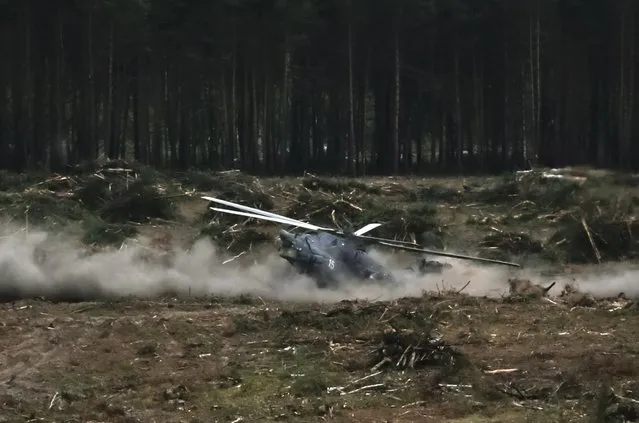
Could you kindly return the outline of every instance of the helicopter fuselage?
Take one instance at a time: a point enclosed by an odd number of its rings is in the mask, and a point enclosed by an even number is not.
[[[378,281],[394,283],[395,281],[391,273],[383,266],[376,261],[362,248],[354,241],[321,231],[312,233],[295,234],[281,229],[280,234],[281,245],[278,253],[301,273],[306,274],[314,278],[318,286],[322,288],[329,287],[334,287],[345,281],[356,279],[362,281]]]
[[[343,282],[355,280],[396,284],[396,279],[387,269],[372,258],[362,247],[363,243],[382,245],[395,249],[430,255],[446,256],[461,259],[488,262],[516,267],[520,264],[497,260],[429,250],[425,249],[414,243],[367,236],[365,234],[379,227],[382,223],[370,223],[352,232],[322,227],[278,214],[235,203],[215,197],[203,196],[202,198],[213,203],[231,207],[236,210],[214,207],[208,207],[212,210],[222,213],[241,216],[265,221],[269,221],[304,229],[315,232],[300,234],[296,234],[280,229],[280,256],[284,258],[300,272],[312,276],[320,287],[336,286]],[[421,274],[441,271],[445,265],[423,258],[418,261],[418,270]]]

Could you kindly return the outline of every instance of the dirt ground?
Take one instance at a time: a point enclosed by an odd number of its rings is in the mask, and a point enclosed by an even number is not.
[[[335,303],[281,302],[251,296],[137,299],[127,298],[104,301],[52,302],[36,298],[0,303],[0,422],[245,422],[268,421],[405,422],[618,422],[639,420],[638,304],[631,294],[598,298],[576,292],[561,296],[519,295],[491,298],[470,296],[463,292],[425,292],[422,296],[391,301],[343,301]],[[440,225],[446,227],[446,246],[459,246],[462,233],[466,247],[480,245],[489,234],[516,232],[541,239],[543,250],[566,241],[549,241],[558,223],[546,216],[559,211],[535,210],[535,219],[518,219],[532,200],[515,200],[506,206],[490,200],[482,202],[449,198],[437,202]],[[180,219],[139,225],[139,232],[161,238],[164,232],[185,241],[198,235],[203,210],[197,195],[211,190],[199,189],[179,200]],[[377,178],[368,184],[426,187],[435,185],[463,192],[493,183],[499,178],[433,179],[408,180]],[[584,265],[556,261],[548,266],[564,271]],[[537,249],[526,256],[512,252],[510,256],[535,261],[544,255]],[[340,198],[358,208],[354,199],[342,193]]]
[[[620,421],[636,419],[636,409],[620,410],[619,399],[604,397],[603,414],[618,420],[588,420],[597,414],[602,384],[608,384],[617,396],[639,398],[637,354],[637,307],[622,309],[612,299],[587,308],[573,308],[560,303],[480,299],[452,294],[402,300],[391,303],[346,302],[335,305],[297,305],[263,302],[258,299],[206,300],[56,304],[28,300],[2,306],[0,313],[0,396],[2,421],[198,422],[255,421],[339,421],[398,422],[421,421],[483,422],[555,422]],[[417,358],[412,369],[410,363],[415,350]]]

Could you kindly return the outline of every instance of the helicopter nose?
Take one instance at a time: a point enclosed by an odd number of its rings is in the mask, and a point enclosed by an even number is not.
[[[280,239],[281,239],[283,243],[292,244],[295,238],[293,234],[287,231],[282,229],[279,233]]]

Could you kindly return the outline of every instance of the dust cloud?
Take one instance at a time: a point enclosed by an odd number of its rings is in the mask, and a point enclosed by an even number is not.
[[[611,296],[623,291],[627,295],[637,295],[637,269],[602,269],[602,273],[587,273],[570,277],[544,277],[532,270],[514,270],[499,266],[478,265],[468,261],[443,259],[454,266],[442,273],[420,276],[406,269],[406,265],[416,257],[389,253],[385,250],[371,250],[371,255],[394,272],[399,282],[394,286],[367,285],[355,282],[335,290],[318,289],[310,278],[295,273],[291,266],[272,251],[248,255],[232,260],[230,256],[221,252],[207,239],[198,240],[189,250],[177,246],[164,258],[149,254],[149,242],[141,238],[128,242],[123,248],[89,254],[79,241],[68,235],[53,234],[40,231],[18,231],[5,227],[0,236],[0,299],[4,301],[35,297],[64,301],[92,300],[133,296],[146,298],[169,294],[177,296],[197,296],[210,295],[226,297],[244,295],[259,296],[264,299],[295,301],[332,302],[348,299],[389,300],[402,297],[422,295],[424,291],[446,291],[463,289],[465,293],[477,296],[498,296],[507,292],[508,277],[526,277],[537,283],[558,281],[551,293],[557,295],[561,290],[561,284],[570,282],[578,288],[598,296]]]

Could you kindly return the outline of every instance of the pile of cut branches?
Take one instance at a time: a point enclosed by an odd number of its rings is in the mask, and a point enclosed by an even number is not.
[[[384,224],[375,231],[377,236],[401,240],[420,238],[425,232],[439,232],[440,228],[436,219],[436,209],[431,203],[417,202],[404,207],[390,206],[364,195],[355,193],[343,194],[331,194],[323,192],[310,192],[306,189],[296,199],[287,214],[297,219],[308,220],[320,225],[331,225],[346,229],[354,229],[373,222]]]
[[[587,217],[571,216],[570,220],[565,223],[548,241],[548,246],[558,250],[562,253],[566,261],[576,263],[588,263],[639,258],[639,242],[636,237],[639,232],[639,222],[631,218],[623,219],[617,219],[600,216]]]
[[[229,252],[235,254],[244,253],[253,249],[253,248],[266,242],[272,241],[272,237],[266,232],[253,227],[250,227],[245,224],[224,225],[213,221],[201,231],[198,237],[208,237],[217,244]]]
[[[319,225],[338,225],[343,224],[350,225],[360,221],[365,211],[371,204],[366,198],[355,194],[333,194],[320,191],[312,192],[306,189],[299,194],[286,214],[296,219],[311,221]]]
[[[170,219],[174,216],[174,209],[167,186],[154,171],[143,167],[117,162],[108,162],[103,166],[95,169],[94,173],[80,182],[73,192],[73,197],[77,199],[88,209],[96,213],[98,217],[111,223],[144,222],[151,218]]]
[[[310,191],[330,193],[333,194],[340,194],[347,193],[352,194],[356,192],[374,194],[381,194],[381,189],[380,187],[368,185],[358,181],[350,179],[324,178],[320,178],[316,176],[312,175],[304,178],[302,182],[302,186]]]
[[[379,347],[376,352],[374,360],[376,369],[384,367],[389,367],[398,370],[409,369],[417,369],[423,367],[455,367],[459,354],[455,350],[440,339],[432,337],[428,335],[402,331],[403,332],[389,332],[385,333]]]
[[[208,209],[203,217],[207,224],[201,232],[200,237],[207,236],[223,248],[235,254],[246,252],[258,245],[273,240],[266,228],[274,226],[271,222],[250,218],[220,213]],[[223,189],[216,196],[217,198],[266,211],[272,211],[277,212],[276,208],[281,199],[282,194],[279,186],[264,186],[257,178],[241,176],[237,174],[225,173],[221,177],[226,178]],[[227,208],[211,202],[210,207],[220,207]]]
[[[500,231],[496,231],[486,236],[485,236],[480,244],[481,247],[491,249],[496,249],[511,254],[518,255],[534,253],[538,253],[542,251],[543,247],[541,242],[524,233],[517,233]]]
[[[495,185],[483,189],[477,192],[477,200],[486,203],[512,203],[516,204],[525,202],[536,205],[536,209],[549,211],[558,208],[573,206],[579,203],[579,195],[583,190],[584,181],[567,178],[549,178],[544,172],[532,172],[528,173],[509,175]]]

